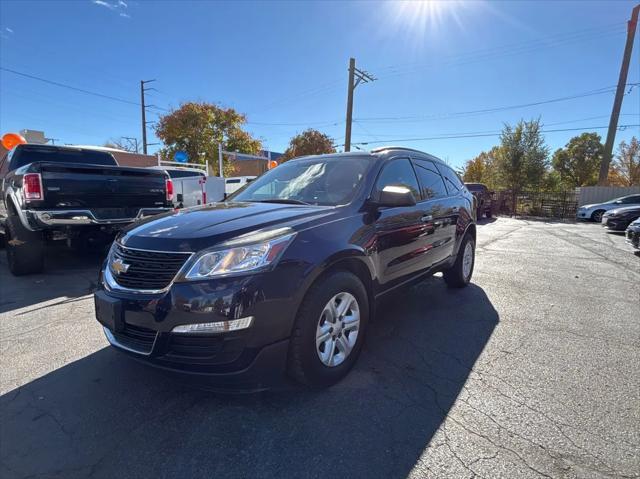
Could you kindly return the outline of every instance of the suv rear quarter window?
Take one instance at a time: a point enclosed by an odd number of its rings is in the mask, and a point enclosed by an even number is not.
[[[446,165],[441,163],[440,162],[437,166],[445,180],[446,185],[450,195],[457,195],[464,188],[464,184],[455,171]]]

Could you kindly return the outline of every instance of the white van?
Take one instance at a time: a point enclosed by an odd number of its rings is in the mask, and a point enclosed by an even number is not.
[[[229,177],[225,179],[225,193],[228,195],[234,192],[243,187],[247,184],[254,180],[258,176],[241,176],[237,177]]]
[[[194,206],[214,202],[223,201],[225,184],[223,179],[213,176],[207,177],[202,169],[190,168],[155,166],[151,169],[160,169],[166,171],[169,175],[172,181],[174,190],[174,206],[180,208]]]

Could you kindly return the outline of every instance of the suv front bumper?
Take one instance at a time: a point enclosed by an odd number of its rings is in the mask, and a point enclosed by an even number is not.
[[[129,291],[106,290],[102,284],[95,294],[96,317],[103,327],[106,337],[112,346],[138,360],[177,376],[181,379],[212,389],[252,391],[266,389],[284,382],[288,345],[297,305],[293,289],[298,282],[283,280],[277,270],[249,276],[222,278],[207,281],[174,283],[166,291],[155,294],[136,293]],[[227,321],[249,317],[253,318],[250,326],[244,329],[219,333],[175,333],[174,328],[181,325]]]

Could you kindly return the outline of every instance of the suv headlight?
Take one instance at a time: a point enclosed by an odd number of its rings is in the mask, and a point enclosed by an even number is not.
[[[276,263],[295,236],[295,232],[289,228],[279,228],[281,229],[253,232],[239,237],[222,244],[214,250],[205,251],[199,255],[184,277],[188,280],[197,280],[265,270]]]

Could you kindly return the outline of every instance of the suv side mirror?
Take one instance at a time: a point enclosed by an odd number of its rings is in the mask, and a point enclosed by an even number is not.
[[[378,197],[377,206],[386,207],[400,207],[405,206],[407,207],[416,205],[416,199],[410,188],[404,185],[397,184],[395,185],[388,185],[383,188]]]

